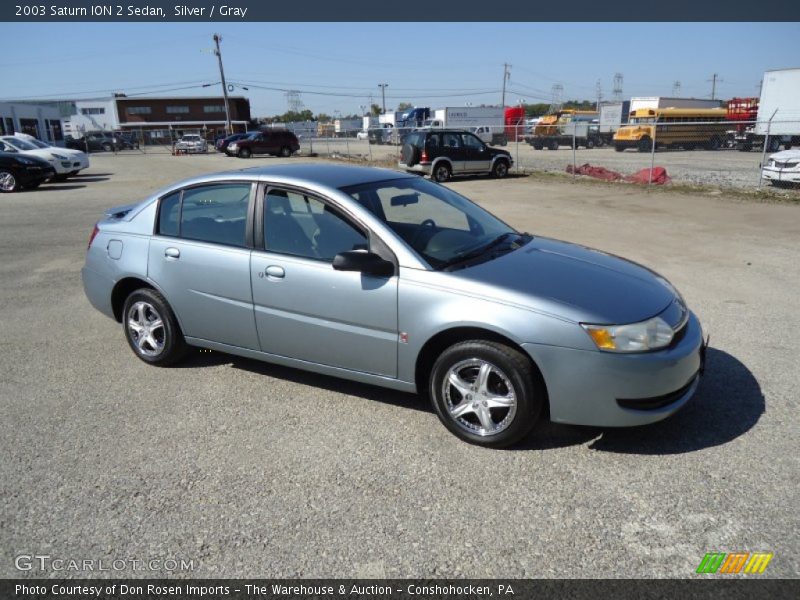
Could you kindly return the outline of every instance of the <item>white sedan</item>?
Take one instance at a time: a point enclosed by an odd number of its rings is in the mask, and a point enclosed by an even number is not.
[[[73,170],[68,175],[75,175],[82,170],[90,167],[90,162],[89,157],[85,152],[69,148],[55,146],[27,134],[16,132],[13,137],[20,138],[41,149],[49,150],[60,155],[64,155],[73,161]]]
[[[0,139],[0,151],[31,156],[43,159],[50,163],[54,168],[56,172],[54,179],[64,180],[76,169],[73,167],[74,161],[69,156],[61,152],[62,148],[40,148],[25,140],[14,136],[2,136]]]
[[[773,185],[792,184],[800,184],[800,150],[793,149],[791,150],[786,150],[770,155],[769,159],[762,169],[762,177],[772,182]]]

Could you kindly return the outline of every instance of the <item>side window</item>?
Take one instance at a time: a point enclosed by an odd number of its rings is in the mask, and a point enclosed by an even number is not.
[[[443,141],[443,146],[451,148],[458,148],[461,146],[460,135],[453,133],[447,133],[442,135]]]
[[[318,199],[294,192],[275,189],[270,189],[265,197],[264,214],[264,243],[266,251],[331,262],[339,252],[360,249],[368,249],[368,241],[365,235],[340,215]]]
[[[159,235],[172,236],[178,237],[179,233],[180,199],[180,191],[171,194],[161,199],[159,213],[157,232]]]
[[[464,141],[466,147],[474,149],[480,149],[484,146],[480,139],[473,135],[466,135],[466,133],[463,137]]]
[[[245,246],[245,236],[248,205],[251,188],[250,183],[228,183],[196,187],[184,190],[181,214],[181,237],[201,241],[241,247]]]

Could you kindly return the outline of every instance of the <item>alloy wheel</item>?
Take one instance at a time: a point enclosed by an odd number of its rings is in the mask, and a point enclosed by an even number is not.
[[[148,357],[155,357],[162,353],[165,347],[166,333],[162,317],[151,303],[139,301],[130,306],[127,316],[127,327],[129,335],[137,352]]]
[[[7,171],[2,171],[4,172],[0,172],[0,189],[4,192],[12,192],[16,187],[16,180],[13,174]]]

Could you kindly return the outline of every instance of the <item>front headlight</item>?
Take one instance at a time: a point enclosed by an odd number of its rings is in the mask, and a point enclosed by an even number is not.
[[[238,147],[239,146],[235,143],[230,143],[228,147],[230,150],[235,151]]]
[[[655,317],[643,322],[624,325],[606,325],[580,324],[592,339],[599,350],[624,353],[641,352],[663,348],[670,344],[674,335],[673,329],[660,317]]]
[[[54,153],[52,153],[52,157],[53,157],[60,160],[68,160],[68,157],[66,156]]]

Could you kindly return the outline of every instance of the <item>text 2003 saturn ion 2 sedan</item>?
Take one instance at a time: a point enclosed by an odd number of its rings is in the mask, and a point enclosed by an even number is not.
[[[415,176],[382,169],[305,164],[241,170],[201,176],[170,186],[138,204],[113,209],[93,228],[83,274],[85,292],[95,308],[122,323],[128,343],[139,358],[154,365],[168,365],[183,357],[187,344],[405,391],[427,393],[442,423],[461,439],[487,446],[504,446],[523,438],[543,413],[556,422],[602,426],[632,426],[658,421],[681,408],[695,392],[702,369],[705,346],[700,324],[668,281],[646,268],[602,252],[517,231],[452,190]]]

